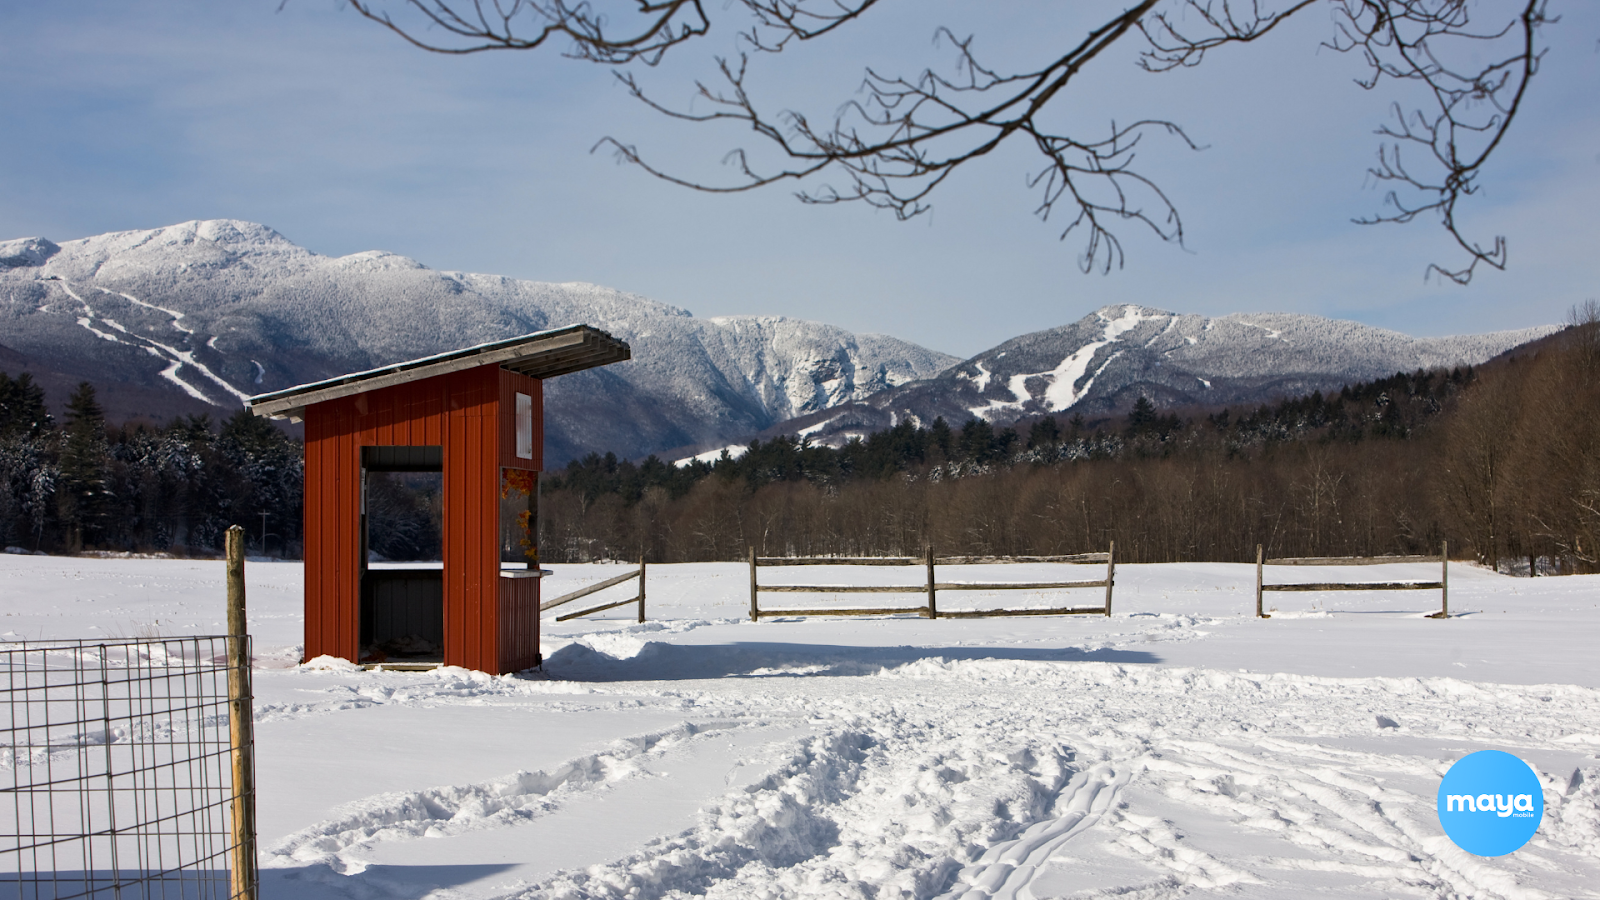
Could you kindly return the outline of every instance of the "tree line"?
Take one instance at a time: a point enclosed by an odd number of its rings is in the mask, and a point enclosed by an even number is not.
[[[1173,411],[1161,415],[1148,398],[1140,396],[1122,424],[1108,418],[1089,423],[1078,413],[1065,423],[1050,415],[1013,428],[998,428],[976,416],[954,429],[941,416],[925,428],[910,420],[833,448],[789,435],[753,441],[735,458],[727,449],[714,463],[696,459],[675,467],[652,455],[638,464],[596,452],[569,463],[564,471],[545,475],[545,492],[578,491],[589,504],[608,494],[618,495],[626,506],[639,502],[650,488],[662,488],[672,500],[682,497],[701,481],[714,476],[740,482],[753,491],[777,482],[802,481],[823,487],[898,476],[939,480],[988,474],[1020,464],[1049,465],[1061,462],[1163,458],[1193,450],[1198,444],[1217,445],[1228,456],[1243,457],[1269,445],[1309,440],[1322,443],[1407,437],[1475,377],[1472,368],[1405,374],[1345,387],[1327,398],[1321,392],[1243,411],[1228,408],[1186,420]]]
[[[1539,573],[1600,571],[1600,367],[1600,309],[1590,303],[1561,334],[1486,367],[1408,373],[1250,408],[1160,410],[1142,397],[1126,416],[1092,420],[1049,416],[1005,428],[974,418],[960,424],[905,422],[833,448],[789,435],[750,443],[740,455],[676,465],[654,456],[635,462],[593,453],[545,476],[540,490],[540,557],[551,563],[646,557],[657,562],[740,559],[752,545],[763,555],[915,555],[931,542],[940,553],[1041,555],[1099,550],[1115,539],[1120,559],[1131,562],[1252,560],[1258,543],[1272,556],[1431,554],[1447,539],[1455,556]],[[256,549],[298,557],[302,539],[303,446],[245,409],[218,423],[205,416],[179,417],[166,425],[106,423],[91,384],[78,385],[57,423],[32,377],[0,374],[0,535],[6,547],[55,552],[94,550],[218,553],[226,526],[243,523]],[[438,500],[387,482],[373,486],[373,501],[406,521],[438,518]],[[431,536],[407,531],[388,553],[425,552]]]
[[[788,436],[750,443],[742,454],[675,466],[654,457],[636,463],[594,453],[546,476],[541,498],[541,556],[550,563],[645,557],[657,561],[732,560],[753,546],[763,555],[916,555],[930,542],[941,553],[1040,555],[1099,550],[1115,539],[1119,558],[1131,562],[1253,560],[1258,542],[1271,556],[1433,554],[1449,539],[1453,556],[1542,573],[1600,571],[1600,430],[1588,412],[1600,407],[1600,328],[1592,310],[1554,340],[1489,368],[1412,372],[1252,408],[1159,411],[1142,397],[1125,418],[1046,417],[1005,429],[976,418],[962,424],[905,422],[834,448]]]
[[[67,400],[62,423],[49,414],[44,391],[26,372],[15,378],[0,371],[0,537],[7,548],[46,552],[121,551],[208,555],[222,551],[225,530],[234,523],[245,525],[249,547],[258,551],[298,557],[302,541],[303,446],[297,441],[245,409],[218,423],[206,415],[177,417],[164,427],[145,422],[107,423],[92,383],[80,383]]]

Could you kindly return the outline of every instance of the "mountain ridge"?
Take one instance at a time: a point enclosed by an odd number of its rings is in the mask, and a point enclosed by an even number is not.
[[[1264,402],[1277,397],[1302,395],[1407,371],[1476,364],[1559,329],[1554,325],[1476,335],[1420,338],[1355,322],[1295,313],[1236,313],[1215,317],[1176,313],[1152,307],[1122,304],[1101,308],[1072,323],[1019,336],[962,361],[935,376],[772,426],[761,435],[794,434],[834,445],[908,420],[924,425],[941,416],[954,425],[974,416],[1004,426],[1025,418],[1071,411],[1093,416],[1123,411],[1142,395],[1160,408]]]
[[[637,456],[666,447],[757,431],[777,421],[936,373],[958,359],[885,335],[857,335],[831,325],[779,316],[694,317],[686,310],[631,293],[580,282],[558,284],[431,268],[383,250],[329,258],[300,247],[267,226],[234,220],[198,220],[158,229],[116,232],[58,243],[36,237],[0,242],[0,340],[44,374],[40,379],[57,403],[77,380],[95,381],[109,414],[161,417],[203,411],[225,415],[248,396],[517,335],[584,321],[633,344],[635,361],[554,379],[547,387],[547,455],[553,465],[597,446]]]
[[[94,382],[112,418],[232,412],[249,396],[577,322],[604,329],[634,346],[633,361],[553,379],[546,387],[546,463],[552,467],[596,449],[628,457],[729,446],[761,434],[799,433],[835,443],[906,420],[985,418],[997,424],[1070,409],[1092,415],[1110,413],[1145,395],[1159,406],[1256,402],[1408,370],[1481,361],[1555,328],[1421,339],[1352,322],[1292,313],[1235,313],[1215,318],[1126,304],[1105,307],[1071,323],[1018,336],[964,360],[886,335],[852,333],[834,326],[778,315],[695,317],[687,309],[587,282],[549,283],[429,267],[414,259],[375,249],[331,258],[301,247],[268,226],[239,220],[197,220],[154,229],[121,231],[60,242],[37,237],[0,241],[0,363],[32,371],[58,407],[79,380]]]

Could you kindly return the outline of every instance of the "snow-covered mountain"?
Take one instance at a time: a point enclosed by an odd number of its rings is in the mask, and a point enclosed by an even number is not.
[[[606,330],[633,345],[631,362],[554,379],[547,385],[547,459],[552,465],[594,449],[635,457],[676,446],[733,441],[783,421],[934,375],[959,360],[892,337],[854,334],[829,325],[778,317],[696,318],[683,309],[588,283],[553,284],[428,268],[408,258],[375,250],[332,259],[299,247],[263,224],[213,219],[61,242],[32,237],[0,244],[0,370],[31,371],[58,405],[81,379],[94,382],[112,420],[142,414],[161,420],[178,413],[232,414],[247,396],[520,334],[582,322]]]
[[[1475,364],[1556,330],[1556,325],[1486,334],[1421,339],[1353,322],[1300,314],[1242,312],[1213,319],[1130,305],[1105,307],[1072,324],[1014,338],[927,379],[893,387],[861,401],[775,425],[768,433],[804,434],[833,444],[910,419],[924,424],[941,415],[954,426],[974,416],[1006,425],[1024,417],[1072,410],[1088,417],[1127,409],[1141,394],[1162,408],[1182,405],[1258,403],[1418,369]]]
[[[780,317],[697,318],[682,309],[589,283],[554,284],[430,269],[413,260],[375,250],[332,259],[297,246],[263,224],[213,219],[57,243],[38,237],[0,243],[0,371],[32,371],[58,405],[79,380],[94,382],[112,419],[144,414],[161,421],[177,413],[231,414],[247,396],[520,334],[582,322],[608,331],[633,345],[633,361],[554,379],[547,387],[547,455],[553,465],[595,449],[632,457],[682,447],[717,448],[763,432],[803,433],[834,442],[905,420],[962,422],[974,414],[1002,425],[1030,415],[1074,409],[1091,416],[1125,408],[1141,393],[1159,404],[1257,402],[1423,367],[1477,363],[1555,328],[1429,339],[1316,316],[1264,313],[1208,318],[1134,306],[1106,307],[1070,325],[1018,337],[965,361],[887,336],[854,334],[832,326]]]

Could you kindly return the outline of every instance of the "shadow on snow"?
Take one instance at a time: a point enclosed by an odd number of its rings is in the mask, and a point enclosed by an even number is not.
[[[668,681],[730,677],[777,678],[832,676],[864,676],[918,661],[1010,660],[1032,662],[1103,662],[1142,665],[1159,664],[1162,658],[1147,651],[1071,647],[1059,648],[932,647],[920,646],[868,647],[772,642],[743,642],[721,645],[685,645],[647,641],[635,656],[618,658],[581,643],[568,644],[546,658],[542,671],[548,679],[591,682],[634,681]]]

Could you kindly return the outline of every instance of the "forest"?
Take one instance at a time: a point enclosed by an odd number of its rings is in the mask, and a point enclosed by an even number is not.
[[[1591,412],[1600,407],[1600,329],[1591,310],[1571,328],[1477,369],[1409,373],[1249,409],[1156,410],[1142,397],[1125,417],[1093,421],[1048,417],[1002,429],[976,418],[961,425],[905,423],[834,449],[786,436],[751,443],[741,456],[675,467],[654,457],[636,463],[594,453],[544,477],[541,493],[541,556],[548,563],[631,558],[679,561],[738,559],[753,545],[761,555],[917,555],[927,543],[947,554],[1047,555],[1102,550],[1114,539],[1120,561],[1253,561],[1257,543],[1271,556],[1433,554],[1448,539],[1454,558],[1473,558],[1506,570],[1546,574],[1596,571],[1600,541],[1600,434]]]
[[[1452,554],[1526,575],[1600,571],[1600,378],[1600,319],[1592,305],[1564,331],[1476,368],[1411,372],[1252,408],[1158,409],[1141,396],[1126,415],[1100,419],[1045,417],[1000,429],[983,420],[902,424],[834,448],[790,436],[752,442],[741,455],[677,466],[654,456],[635,462],[596,452],[543,476],[540,488],[540,557],[545,564],[613,559],[670,562],[739,559],[753,546],[763,555],[915,555],[930,543],[942,554],[1044,555],[1099,550],[1115,540],[1119,561],[1253,561],[1257,543],[1271,556],[1433,554],[1448,540]],[[0,530],[9,552],[156,552],[213,555],[230,523],[244,524],[252,551],[292,557],[300,554],[303,448],[277,427],[242,410],[219,423],[201,415],[161,425],[105,422],[91,384],[79,385],[56,422],[31,376],[0,373]],[[437,499],[386,481],[369,492],[387,525],[372,532],[370,547],[394,559],[436,553]]]
[[[178,555],[211,555],[221,552],[225,529],[235,523],[245,527],[249,552],[299,556],[302,536],[303,446],[275,426],[243,409],[219,423],[204,415],[176,418],[162,428],[145,422],[107,424],[92,384],[82,382],[67,400],[61,422],[49,414],[44,392],[26,372],[14,378],[0,371],[0,538],[9,552],[163,552]]]

